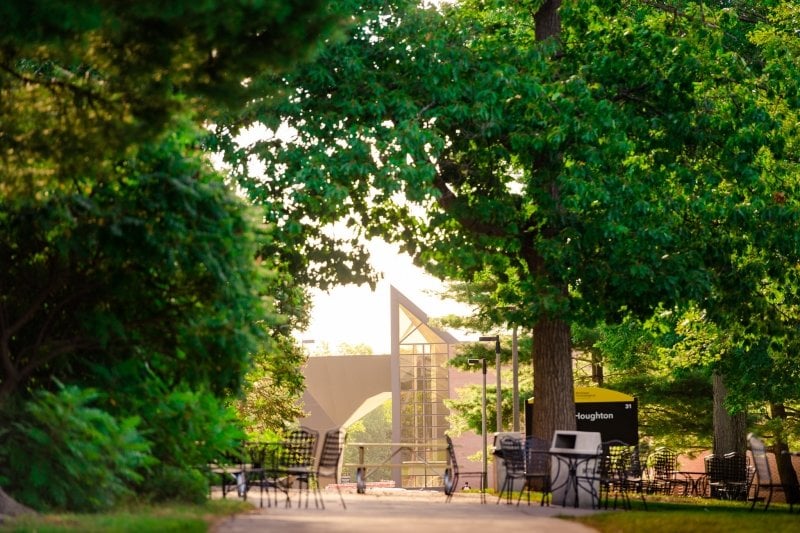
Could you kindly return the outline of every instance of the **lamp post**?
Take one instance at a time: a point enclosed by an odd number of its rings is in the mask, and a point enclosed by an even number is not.
[[[476,364],[481,363],[482,367],[483,382],[482,383],[482,398],[481,421],[481,430],[483,439],[482,456],[482,486],[484,493],[488,484],[487,447],[488,445],[487,440],[486,407],[486,384],[487,368],[485,357],[480,359],[468,359],[469,364]]]
[[[515,325],[512,332],[512,367],[513,385],[512,389],[513,417],[513,432],[520,432],[519,394],[518,367],[519,366],[518,349],[517,326]]]
[[[482,341],[495,341],[496,384],[496,432],[502,432],[502,401],[501,378],[500,368],[501,364],[500,357],[500,344],[499,335],[493,336],[481,336],[479,340]]]

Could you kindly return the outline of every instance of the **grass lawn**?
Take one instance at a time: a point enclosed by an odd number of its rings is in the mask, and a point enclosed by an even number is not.
[[[644,511],[640,501],[633,501],[633,510],[602,513],[572,519],[605,533],[660,533],[665,532],[696,533],[723,532],[727,533],[744,532],[794,533],[800,530],[800,515],[797,511],[790,515],[788,504],[771,504],[769,510],[764,513],[762,505],[750,512],[750,503],[721,501],[696,498],[648,498],[648,510]]]
[[[173,505],[133,507],[100,514],[50,514],[33,517],[23,517],[0,525],[0,532],[35,532],[39,533],[73,531],[88,532],[172,532],[205,533],[214,521],[223,517],[253,509],[252,504],[236,499],[227,500],[209,500],[205,505]]]

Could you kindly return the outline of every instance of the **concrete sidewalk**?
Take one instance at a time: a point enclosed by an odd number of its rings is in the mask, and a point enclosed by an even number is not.
[[[326,509],[316,509],[312,498],[308,509],[295,507],[296,492],[292,494],[292,508],[285,508],[281,501],[277,507],[255,507],[253,512],[232,517],[218,523],[210,530],[215,533],[283,532],[302,533],[435,533],[460,531],[467,532],[479,531],[492,532],[516,531],[535,532],[586,533],[594,530],[574,522],[557,518],[561,516],[575,516],[598,512],[593,510],[565,508],[558,506],[540,507],[538,501],[527,506],[525,500],[519,505],[496,504],[496,497],[489,496],[487,505],[480,505],[479,494],[455,494],[450,503],[445,503],[445,495],[439,491],[419,491],[399,489],[368,489],[366,494],[344,493],[347,510],[343,508],[335,489],[322,491]],[[249,501],[259,504],[259,496],[257,492],[249,494]]]

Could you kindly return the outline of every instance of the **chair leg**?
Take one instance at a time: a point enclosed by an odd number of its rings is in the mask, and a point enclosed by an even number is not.
[[[526,492],[527,496],[527,502],[529,507],[530,505],[530,494],[531,486],[529,480],[526,478],[523,486],[518,497],[517,506],[519,506],[523,492]]]
[[[309,476],[309,481],[312,485],[315,499],[315,508],[319,508],[321,504],[323,510],[325,509],[325,505],[323,496],[321,490],[321,486],[319,481],[319,477],[314,473]]]
[[[508,484],[509,478],[506,476],[501,487],[501,488],[496,504],[499,504],[505,493],[507,484]]]
[[[340,483],[336,483],[337,492],[338,492],[342,505],[344,509],[347,509],[346,506],[339,484]]]

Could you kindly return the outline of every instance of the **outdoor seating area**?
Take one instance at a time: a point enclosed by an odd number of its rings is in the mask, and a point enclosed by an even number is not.
[[[770,460],[762,440],[750,436],[747,454],[733,452],[718,456],[710,454],[703,457],[704,471],[686,471],[681,469],[678,452],[661,446],[644,455],[639,446],[616,440],[602,442],[594,454],[576,454],[566,458],[561,454],[547,450],[548,443],[540,439],[503,437],[502,443],[503,453],[498,457],[505,465],[505,478],[498,480],[499,492],[498,501],[510,503],[515,479],[525,479],[517,498],[518,505],[524,493],[530,505],[530,490],[541,492],[541,506],[550,499],[553,492],[561,492],[556,502],[564,506],[583,506],[582,498],[591,498],[591,508],[631,509],[631,498],[640,498],[643,510],[647,510],[647,495],[675,496],[737,501],[749,504],[752,511],[761,502],[764,510],[768,509],[776,493],[781,492],[791,513],[800,496],[800,486],[783,484],[776,480],[774,459]]]
[[[787,486],[777,481],[774,458],[759,439],[750,435],[747,454],[730,453],[720,456],[708,454],[692,463],[669,448],[659,447],[646,453],[640,445],[617,440],[603,441],[589,452],[566,454],[543,439],[518,436],[504,436],[497,440],[496,458],[502,465],[496,480],[497,503],[520,504],[524,494],[530,507],[531,492],[538,493],[540,506],[555,504],[564,507],[631,510],[633,499],[642,502],[635,508],[648,510],[648,496],[687,497],[741,502],[752,511],[761,503],[766,511],[780,493],[792,512],[800,494],[800,486]],[[227,456],[209,467],[218,479],[223,499],[232,492],[243,499],[254,498],[257,490],[259,507],[309,508],[312,497],[316,508],[325,508],[321,479],[334,481],[343,510],[348,508],[337,480],[346,441],[344,430],[330,430],[320,439],[316,431],[302,427],[289,432],[281,442],[244,442],[239,453]],[[448,503],[468,479],[475,479],[471,487],[480,491],[480,503],[486,503],[485,471],[460,469],[453,440],[446,435],[447,463],[442,476],[443,490]],[[691,466],[701,460],[704,467],[702,471]],[[682,470],[682,462],[695,470]]]
[[[289,432],[284,440],[277,442],[244,442],[238,454],[226,456],[209,466],[210,472],[218,477],[223,499],[232,491],[245,500],[258,488],[259,507],[278,505],[280,499],[285,507],[291,507],[294,493],[296,507],[309,507],[309,500],[313,497],[315,507],[325,509],[321,488],[321,478],[330,479],[336,484],[342,506],[347,508],[337,483],[339,466],[341,462],[346,436],[344,430],[332,429],[324,435],[320,453],[317,457],[319,433],[303,426]]]

